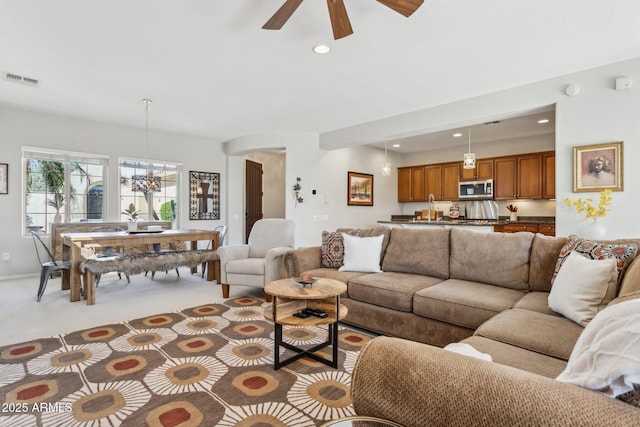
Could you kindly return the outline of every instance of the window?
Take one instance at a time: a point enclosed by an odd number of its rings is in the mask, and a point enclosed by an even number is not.
[[[24,205],[25,218],[24,227],[25,233],[33,229],[48,232],[50,222],[76,222],[92,220],[103,220],[105,216],[104,196],[106,188],[107,168],[109,157],[100,155],[68,152],[30,147],[23,147],[22,151],[24,170],[24,186],[25,190]]]
[[[181,171],[181,165],[155,161],[141,161],[120,159],[119,164],[120,174],[120,208],[121,216],[120,220],[125,221],[133,219],[172,221],[172,228],[177,227],[178,215],[177,202],[179,198],[179,178]]]

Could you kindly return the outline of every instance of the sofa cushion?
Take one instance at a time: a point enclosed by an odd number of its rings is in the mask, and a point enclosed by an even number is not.
[[[529,284],[529,290],[547,292],[551,291],[551,282],[560,251],[567,241],[567,237],[558,237],[548,236],[538,233],[534,238],[531,249],[530,261]]]
[[[518,308],[537,312],[550,315],[560,316],[561,315],[549,308],[548,300],[549,292],[529,292],[514,304],[513,308]]]
[[[577,252],[571,252],[564,261],[556,277],[548,299],[550,308],[584,327],[595,316],[597,312],[612,300],[615,294],[617,276],[616,261],[612,258],[597,260],[589,259]]]
[[[586,239],[576,235],[571,235],[566,243],[562,248],[559,254],[552,279],[552,285],[563,263],[568,255],[573,251],[578,252],[593,259],[615,258],[617,264],[618,274],[618,285],[622,282],[625,271],[634,259],[637,253],[638,248],[637,244],[633,243],[600,242]],[[614,298],[617,293],[617,288],[614,291]]]
[[[475,331],[474,335],[491,339],[567,361],[577,340],[584,328],[572,321],[560,316],[549,315],[533,311],[514,308],[501,312],[483,324]]]
[[[359,237],[371,237],[380,235],[384,236],[383,238],[381,251],[380,256],[380,260],[382,260],[386,251],[389,241],[391,229],[385,226],[376,226],[376,227],[357,229]],[[338,232],[352,231],[355,229],[347,228],[339,228],[335,231]]]
[[[320,268],[316,269],[313,269],[301,272],[301,275],[309,275],[313,277],[324,278],[332,279],[341,281],[344,283],[349,283],[350,280],[356,277],[368,274],[363,272],[341,272],[336,269],[324,268]]]
[[[382,269],[386,271],[419,274],[443,278],[448,278],[449,274],[450,238],[450,230],[433,228],[425,229],[411,229],[393,228],[391,232],[390,240],[382,264]]]
[[[344,249],[343,232],[333,232],[323,231],[322,233],[321,256],[321,266],[328,268],[338,268],[342,266],[344,261]],[[359,230],[344,231],[344,233],[354,235],[359,235]]]
[[[557,378],[557,380],[601,392],[611,397],[615,397],[634,390],[634,384],[640,384],[640,299],[633,299],[610,306],[601,312],[589,323],[576,343],[566,368]]]
[[[489,319],[502,311],[511,307],[523,296],[523,292],[511,289],[474,282],[455,279],[448,279],[430,287],[417,291],[414,296],[413,309],[415,314],[464,327],[475,329]]]
[[[380,268],[380,255],[384,236],[381,235],[369,237],[364,237],[352,236],[348,234],[343,234],[343,238],[345,247],[344,265],[339,268],[339,271],[353,271],[377,273],[382,271]]]
[[[352,299],[401,311],[407,312],[411,312],[413,308],[413,296],[416,291],[432,286],[441,281],[441,279],[427,276],[402,273],[388,272],[370,274],[356,277],[350,280],[348,286],[348,296]]]
[[[483,283],[519,290],[528,290],[529,264],[530,251],[534,235],[526,232],[514,233],[483,233],[453,228],[451,232],[451,245],[450,274],[451,278]]]
[[[552,357],[498,341],[479,336],[472,336],[461,341],[461,343],[465,343],[470,345],[480,352],[491,355],[493,362],[509,366],[520,369],[550,378],[555,378],[565,369],[567,362],[563,360]]]

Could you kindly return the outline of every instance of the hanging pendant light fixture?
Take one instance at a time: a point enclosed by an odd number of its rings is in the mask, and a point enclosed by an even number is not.
[[[154,176],[149,157],[149,141],[148,118],[148,108],[152,100],[146,98],[141,101],[145,104],[145,145],[147,160],[146,168],[147,168],[145,175],[133,175],[131,182],[131,189],[135,192],[139,191],[149,193],[161,191],[161,183],[160,176]]]
[[[475,153],[473,153],[472,154],[470,144],[471,146],[471,130],[469,127],[468,134],[469,144],[468,148],[468,152],[464,154],[463,167],[465,169],[474,169],[476,166],[476,157]]]
[[[388,163],[387,156],[387,144],[385,141],[385,158],[383,164],[382,163],[381,174],[383,176],[390,176],[391,174],[391,165],[389,161]]]

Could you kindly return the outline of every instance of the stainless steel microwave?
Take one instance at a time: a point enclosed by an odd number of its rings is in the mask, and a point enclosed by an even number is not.
[[[463,181],[459,182],[459,199],[463,200],[468,199],[493,199],[494,195],[493,180],[488,178],[487,180],[471,181]]]

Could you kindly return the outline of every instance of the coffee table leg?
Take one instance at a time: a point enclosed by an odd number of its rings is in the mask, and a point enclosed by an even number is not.
[[[282,332],[283,328],[282,324],[275,323],[275,332],[274,355],[274,369],[278,370],[281,366],[280,364],[279,349],[282,343]]]

